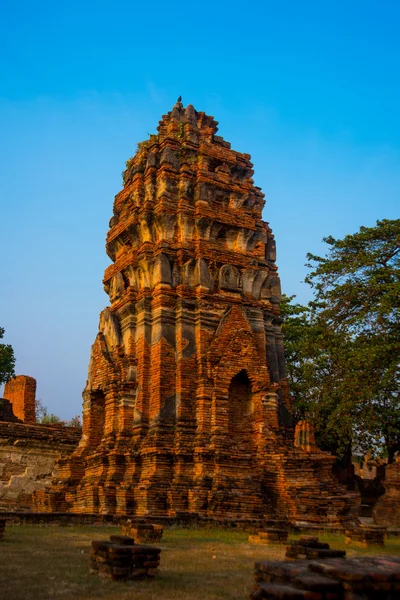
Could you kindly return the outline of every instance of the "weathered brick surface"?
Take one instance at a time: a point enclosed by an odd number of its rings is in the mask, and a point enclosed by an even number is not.
[[[286,548],[286,558],[305,558],[309,559],[314,558],[332,558],[345,557],[347,551],[331,549],[328,543],[319,542],[318,537],[304,536],[297,540],[292,540]]]
[[[385,489],[385,492],[377,501],[373,509],[373,513],[374,521],[381,526],[395,527],[400,528],[400,462],[396,462],[386,466],[385,474],[385,478],[382,483]]]
[[[116,197],[106,247],[113,264],[105,270],[104,284],[112,304],[100,314],[99,332],[92,348],[87,385],[83,394],[83,435],[80,445],[70,458],[58,462],[59,475],[50,492],[37,500],[37,509],[141,515],[172,515],[186,513],[225,518],[283,517],[302,522],[331,523],[349,520],[355,505],[331,475],[333,458],[314,448],[295,447],[279,313],[280,285],[275,259],[275,242],[270,226],[260,218],[264,203],[262,191],[254,185],[250,155],[233,151],[228,143],[216,135],[217,125],[213,118],[179,103],[160,122],[158,135],[139,145],[137,154],[127,163],[124,188]]]
[[[22,423],[22,420],[16,417],[13,410],[12,402],[3,398],[0,398],[0,421],[13,422],[18,423]]]
[[[338,558],[326,560],[300,560],[292,562],[270,561],[256,562],[254,576],[255,582],[250,596],[250,600],[271,600],[275,599],[288,600],[391,600],[399,598],[400,586],[400,558],[388,557],[359,557],[350,559]]]
[[[9,400],[12,404],[12,408],[15,416],[25,423],[32,424],[36,423],[35,397],[36,393],[36,380],[32,377],[23,375],[19,375],[9,380],[5,385],[4,390],[4,399]]]
[[[79,431],[71,427],[36,425],[28,425],[16,422],[0,422],[0,510],[29,510],[32,506],[32,494],[49,486],[54,476],[56,462],[61,456],[69,454],[75,449],[79,441],[80,435]]]
[[[345,536],[346,544],[355,544],[363,547],[374,546],[384,547],[384,539],[386,535],[386,528],[374,526],[366,526],[361,524],[356,527],[345,530]]]
[[[260,530],[255,534],[250,535],[248,539],[250,543],[262,544],[281,543],[286,543],[288,536],[288,531],[285,529],[269,528],[265,528],[262,530]]]
[[[161,540],[163,533],[163,527],[162,525],[143,522],[132,522],[129,518],[122,523],[122,534],[134,538],[135,542],[140,543],[153,543],[158,542]]]
[[[109,541],[93,541],[90,553],[89,569],[91,574],[96,574],[103,578],[116,581],[142,579],[145,578],[151,578],[157,575],[160,562],[160,557],[161,549],[154,546],[146,545],[136,544],[134,539],[128,536],[123,536],[111,535]]]

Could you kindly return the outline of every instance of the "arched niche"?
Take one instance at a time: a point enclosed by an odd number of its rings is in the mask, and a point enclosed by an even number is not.
[[[268,276],[268,271],[266,270],[259,270],[257,273],[253,283],[252,294],[255,299],[260,299],[261,295],[261,291],[262,287]]]
[[[211,227],[209,236],[211,241],[216,241],[216,240],[221,238],[221,233],[223,236],[225,229],[224,231],[224,227],[221,223],[217,222],[213,222],[212,226]]]
[[[137,277],[141,288],[151,288],[152,276],[151,271],[152,267],[152,263],[150,263],[145,260],[141,260],[139,268],[137,270]]]
[[[210,275],[207,263],[205,259],[201,258],[197,260],[195,272],[195,277],[197,285],[199,285],[203,288],[210,290],[212,289],[213,285],[212,279]]]
[[[183,240],[187,240],[193,238],[194,226],[194,220],[191,215],[180,215],[178,221],[178,231],[179,239]]]
[[[182,283],[188,287],[194,287],[196,284],[196,260],[192,259],[183,265],[182,270]]]
[[[236,291],[240,290],[240,274],[238,270],[234,266],[230,265],[223,265],[220,270],[219,275],[219,285],[221,289]]]
[[[281,290],[280,277],[276,276],[270,274],[265,281],[262,286],[261,291],[261,298],[265,300],[269,300],[275,304],[281,302]]]
[[[241,369],[232,379],[229,386],[228,395],[228,431],[230,435],[235,436],[243,432],[244,434],[249,428],[249,418],[253,413],[252,390],[251,382],[245,369]]]
[[[138,281],[135,267],[131,265],[129,265],[124,271],[125,276],[128,280],[131,287],[136,288],[138,287]]]
[[[245,228],[241,228],[238,232],[235,243],[237,251],[246,252],[249,239],[253,236],[253,231]]]
[[[172,280],[172,276],[170,264],[168,259],[166,255],[161,253],[156,258],[154,262],[153,273],[153,287],[159,284],[171,284]]]
[[[154,222],[155,229],[159,240],[167,241],[171,241],[173,238],[175,229],[176,221],[176,215],[167,213],[161,213],[156,216]]]
[[[226,237],[226,244],[228,249],[230,250],[234,250],[236,246],[236,244],[240,230],[236,228],[227,228]]]
[[[246,294],[252,294],[253,292],[253,288],[254,280],[258,272],[257,270],[253,269],[246,269],[242,274],[242,282],[243,292]]]
[[[253,252],[256,246],[259,242],[265,243],[266,239],[266,235],[263,231],[259,230],[256,230],[250,238],[247,243],[247,252]]]
[[[201,217],[197,219],[196,220],[196,226],[199,237],[203,238],[204,239],[209,239],[210,237],[210,233],[213,222],[212,220],[206,217]]]
[[[136,248],[141,244],[141,240],[140,229],[137,223],[136,222],[129,224],[127,231],[129,235],[129,238],[132,248]]]
[[[125,284],[123,276],[121,272],[118,272],[111,278],[109,287],[108,292],[111,302],[112,303],[121,298],[125,291]]]
[[[141,239],[142,243],[147,242],[153,242],[153,228],[154,224],[152,215],[150,213],[146,213],[140,217],[140,223]]]

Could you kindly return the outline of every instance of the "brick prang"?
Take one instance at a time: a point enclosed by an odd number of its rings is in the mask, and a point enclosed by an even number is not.
[[[116,196],[105,249],[113,262],[105,271],[104,286],[111,303],[100,315],[99,331],[92,347],[87,384],[83,393],[83,436],[78,449],[68,458],[58,462],[58,477],[48,492],[37,500],[39,510],[147,516],[186,514],[222,519],[275,518],[327,525],[353,519],[356,504],[332,476],[332,458],[312,444],[312,433],[307,429],[308,447],[302,447],[304,435],[294,444],[292,406],[287,383],[279,306],[282,291],[275,261],[275,240],[269,224],[261,219],[265,195],[254,184],[250,154],[236,152],[217,133],[217,122],[211,117],[179,102],[159,122],[158,133],[139,145],[136,153],[126,164],[123,190]]]

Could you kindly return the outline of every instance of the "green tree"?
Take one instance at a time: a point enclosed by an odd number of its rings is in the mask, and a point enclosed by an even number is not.
[[[282,330],[284,337],[287,372],[290,385],[290,392],[294,402],[295,419],[300,420],[309,415],[313,388],[316,364],[310,354],[312,331],[310,320],[310,308],[293,302],[296,296],[290,296],[282,295],[280,307],[282,321]]]
[[[383,440],[391,463],[394,452],[400,448],[400,401],[399,397],[400,371],[400,219],[378,221],[375,227],[361,227],[360,231],[341,240],[329,237],[324,240],[330,247],[327,258],[308,254],[309,265],[312,270],[306,280],[315,290],[315,299],[311,306],[314,320],[323,327],[328,344],[332,336],[345,340],[343,347],[337,348],[335,355],[342,368],[340,381],[342,413],[354,420],[354,432],[361,447],[379,445]]]
[[[306,279],[314,291],[314,299],[302,313],[303,339],[297,347],[304,394],[301,400],[296,400],[297,407],[314,421],[320,445],[341,455],[348,454],[352,444],[364,450],[385,445],[390,463],[396,450],[400,449],[400,405],[399,394],[400,372],[400,220],[377,221],[376,227],[361,227],[359,231],[340,240],[330,237],[323,239],[329,246],[327,257],[308,254],[310,272]],[[298,374],[293,383],[296,394],[299,378]],[[289,334],[295,340],[290,324]],[[286,324],[284,331],[286,337],[289,331]]]
[[[36,421],[41,424],[50,425],[57,424],[69,427],[72,427],[80,429],[82,428],[81,420],[79,415],[76,415],[69,420],[65,422],[56,415],[52,413],[49,413],[47,408],[40,399],[36,399],[36,404],[35,408],[36,412]]]
[[[13,349],[11,345],[7,344],[0,343],[0,385],[6,382],[10,379],[15,375],[15,360],[14,353]],[[0,340],[4,337],[5,330],[0,327]]]
[[[316,439],[318,446],[341,457],[350,459],[351,443],[353,432],[353,423],[347,404],[345,411],[343,404],[343,371],[347,370],[341,358],[345,344],[344,336],[334,332],[328,332],[321,321],[316,318],[310,306],[303,306],[293,302],[294,297],[283,296],[281,306],[281,314],[283,321],[282,329],[285,343],[285,352],[290,390],[294,403],[294,414],[297,421],[306,418],[312,421],[315,427]]]

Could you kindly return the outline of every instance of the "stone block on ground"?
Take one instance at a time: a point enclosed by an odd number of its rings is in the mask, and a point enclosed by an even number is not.
[[[105,579],[118,580],[131,580],[149,578],[153,577],[158,574],[161,549],[157,547],[141,544],[135,544],[133,539],[127,536],[111,535],[109,541],[93,541],[91,546],[89,568],[91,574],[96,574]]]
[[[292,540],[286,548],[286,558],[296,559],[301,558],[311,559],[318,558],[340,558],[346,556],[346,551],[331,549],[328,543],[319,542],[318,537],[305,536],[297,540]]]
[[[351,559],[341,558],[311,561],[301,560],[287,563],[282,561],[261,561],[256,563],[254,574],[255,583],[250,594],[250,600],[270,600],[274,599],[285,600],[393,600],[400,597],[400,557],[359,557]]]

